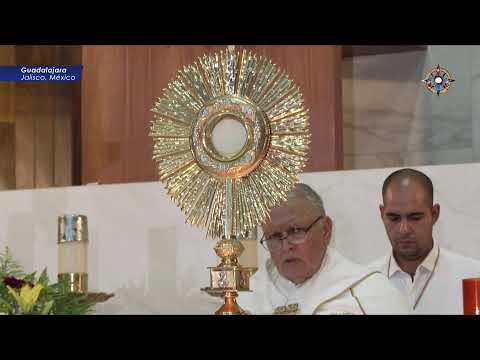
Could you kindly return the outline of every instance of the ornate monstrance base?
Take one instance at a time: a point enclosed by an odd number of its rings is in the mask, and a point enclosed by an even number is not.
[[[226,291],[223,296],[224,296],[224,303],[215,313],[215,315],[246,315],[247,313],[246,311],[241,308],[238,304],[235,299],[238,295],[236,292]]]
[[[214,313],[217,315],[243,315],[248,313],[240,307],[236,301],[239,291],[250,291],[249,284],[250,276],[258,269],[242,267],[238,262],[238,258],[242,253],[244,248],[241,242],[235,238],[223,239],[217,243],[214,249],[217,254],[221,259],[221,263],[215,267],[210,267],[210,287],[201,289],[213,296],[222,296],[224,299],[224,304]]]

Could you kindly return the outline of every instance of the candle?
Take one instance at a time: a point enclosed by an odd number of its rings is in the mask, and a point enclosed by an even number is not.
[[[471,278],[469,279],[463,279],[462,283],[463,285],[463,293],[464,315],[480,315],[480,278]]]
[[[58,274],[59,280],[68,279],[70,283],[70,288],[72,292],[86,292],[88,287],[87,282],[88,275],[87,262],[88,234],[88,228],[87,217],[83,215],[64,215],[59,217],[58,222]]]
[[[58,273],[87,273],[87,242],[76,242],[67,242],[60,244],[58,254]]]

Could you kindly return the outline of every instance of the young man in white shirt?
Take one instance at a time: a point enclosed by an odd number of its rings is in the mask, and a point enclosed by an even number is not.
[[[434,204],[433,193],[433,184],[429,177],[420,171],[406,168],[394,172],[387,177],[382,188],[383,203],[380,207],[380,214],[392,247],[391,253],[371,264],[371,268],[378,270],[385,274],[391,283],[409,300],[410,314],[463,314],[462,279],[480,276],[480,262],[476,260],[459,255],[439,246],[434,241],[432,234],[434,224],[438,221],[440,214],[440,204]]]

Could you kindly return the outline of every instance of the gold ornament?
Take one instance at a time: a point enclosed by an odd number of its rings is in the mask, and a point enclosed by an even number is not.
[[[154,140],[154,158],[158,164],[160,180],[165,184],[169,195],[185,214],[188,223],[207,228],[207,234],[213,238],[241,236],[268,218],[270,209],[280,204],[298,181],[297,176],[306,164],[310,139],[308,110],[304,108],[302,95],[299,89],[288,76],[265,57],[258,57],[249,51],[237,52],[229,50],[198,58],[195,62],[179,71],[176,79],[170,82],[152,110],[155,114],[150,133]],[[212,129],[224,118],[234,119],[242,124],[247,135],[247,139],[242,149],[234,154],[226,155],[217,150],[212,142]]]
[[[245,314],[235,301],[238,291],[249,291],[249,278],[257,269],[241,267],[237,260],[244,248],[238,239],[252,232],[257,225],[265,222],[271,209],[281,204],[298,181],[297,176],[306,164],[310,139],[308,110],[304,108],[302,95],[299,89],[287,75],[268,59],[244,50],[240,53],[229,47],[226,51],[200,57],[192,64],[179,71],[177,77],[169,83],[152,110],[154,114],[150,134],[154,141],[153,159],[158,163],[160,180],[164,183],[169,195],[185,214],[187,223],[207,228],[207,235],[215,239],[221,238],[214,250],[222,260],[218,266],[210,268],[210,287],[202,289],[215,296],[223,296],[224,304],[216,314]],[[224,120],[236,121],[241,124],[245,137],[244,144],[237,150],[229,152],[218,149],[215,145],[213,133],[217,125]]]

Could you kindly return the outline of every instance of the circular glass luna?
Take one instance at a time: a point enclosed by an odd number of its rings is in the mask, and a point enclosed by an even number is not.
[[[194,121],[191,139],[193,152],[197,163],[205,170],[216,176],[235,178],[245,176],[256,168],[266,155],[270,141],[270,129],[267,116],[257,105],[245,99],[234,96],[228,95],[213,100],[204,106],[199,112],[197,117]]]
[[[230,158],[240,153],[247,143],[247,131],[243,123],[236,118],[228,115],[223,116],[225,117],[221,117],[211,131],[210,135],[212,142],[212,144],[217,153],[221,154],[223,157]]]

